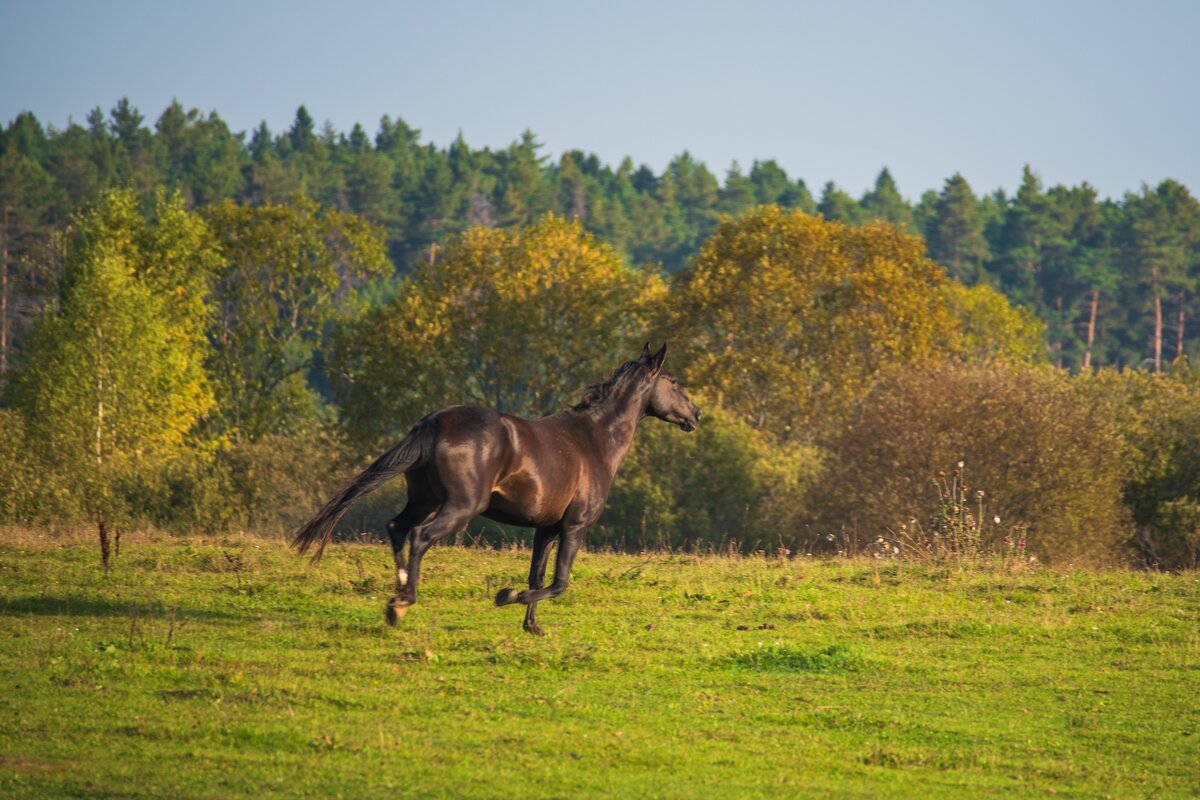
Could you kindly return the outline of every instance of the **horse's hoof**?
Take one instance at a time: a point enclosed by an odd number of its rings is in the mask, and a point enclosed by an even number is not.
[[[395,626],[399,620],[405,616],[411,605],[405,602],[398,602],[394,600],[387,605],[385,612],[385,618],[388,625]]]
[[[518,592],[514,589],[510,588],[506,588],[499,591],[495,598],[495,606],[503,606],[517,602],[518,596]]]

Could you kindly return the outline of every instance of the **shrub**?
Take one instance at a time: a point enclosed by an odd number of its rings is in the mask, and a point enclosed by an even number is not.
[[[1130,469],[1122,494],[1135,524],[1133,543],[1145,564],[1160,568],[1195,568],[1200,566],[1200,375],[1184,365],[1177,365],[1170,375],[1128,371],[1104,370],[1082,382],[1095,401],[1106,406],[1129,446]]]
[[[232,518],[243,529],[284,536],[308,521],[336,490],[366,464],[347,465],[351,460],[344,445],[326,431],[315,431],[310,433],[291,436],[269,436],[229,447],[217,455],[220,469],[226,472],[231,492],[229,500]]]
[[[864,402],[856,420],[832,443],[831,473],[814,496],[819,526],[843,529],[861,544],[916,522],[929,529],[944,505],[945,473],[964,461],[964,496],[973,497],[984,490],[984,515],[1000,517],[1003,525],[982,529],[980,546],[994,547],[1010,525],[1024,525],[1030,550],[1049,561],[1102,563],[1124,558],[1130,518],[1121,503],[1121,489],[1127,472],[1124,443],[1106,409],[1065,373],[1045,367],[947,366],[937,369],[892,371],[884,374]]]
[[[49,505],[53,505],[54,484],[36,462],[28,446],[26,427],[22,416],[18,412],[0,408],[0,522],[28,522],[41,518]]]
[[[152,470],[139,470],[128,474],[118,483],[117,490],[129,520],[180,533],[244,531],[282,537],[303,524],[357,468],[348,464],[346,447],[326,432],[316,431],[290,436],[271,435],[256,440],[228,444],[212,450],[193,449]]]
[[[718,406],[700,402],[705,409],[704,422],[696,433],[687,435],[650,419],[643,422],[630,454],[620,470],[606,511],[591,540],[623,548],[722,548],[733,543],[746,550],[763,549],[773,551],[787,541],[787,535],[805,511],[801,500],[821,467],[815,449],[800,445],[780,446]]]

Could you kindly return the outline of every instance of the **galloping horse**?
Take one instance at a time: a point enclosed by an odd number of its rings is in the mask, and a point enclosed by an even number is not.
[[[538,420],[529,420],[478,407],[452,406],[428,414],[398,443],[335,495],[319,513],[296,533],[292,544],[303,553],[316,544],[313,562],[318,561],[339,520],[355,500],[402,473],[407,477],[407,505],[387,526],[397,570],[396,592],[387,605],[386,620],[393,625],[415,603],[422,557],[432,544],[456,532],[479,514],[507,524],[535,527],[528,590],[518,592],[508,587],[496,594],[495,605],[526,604],[524,630],[541,636],[535,616],[537,602],[560,595],[567,587],[572,563],[589,529],[601,515],[618,467],[630,449],[639,419],[648,415],[675,424],[688,433],[698,428],[701,412],[664,368],[666,345],[652,355],[647,345],[639,357],[618,367],[609,380],[589,387],[581,404]],[[548,588],[543,586],[551,542],[558,541],[554,580]],[[409,544],[407,563],[404,556],[404,542]]]

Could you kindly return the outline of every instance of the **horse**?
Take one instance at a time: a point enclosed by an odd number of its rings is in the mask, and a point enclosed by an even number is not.
[[[697,429],[702,413],[664,367],[667,345],[652,355],[647,344],[639,357],[620,365],[608,380],[588,387],[580,404],[533,421],[481,407],[451,406],[434,411],[419,421],[404,438],[340,490],[315,516],[295,533],[292,543],[302,554],[315,546],[312,563],[319,561],[337,523],[355,500],[402,473],[407,479],[407,505],[386,527],[396,566],[396,589],[384,612],[388,624],[395,625],[416,601],[421,561],[430,546],[452,534],[480,515],[503,523],[535,528],[527,590],[500,589],[494,605],[525,604],[524,630],[535,635],[544,635],[536,620],[536,604],[566,591],[572,564],[589,528],[600,518],[619,466],[631,447],[639,420],[648,415],[675,425],[689,433]],[[553,583],[544,587],[550,544],[558,542]]]

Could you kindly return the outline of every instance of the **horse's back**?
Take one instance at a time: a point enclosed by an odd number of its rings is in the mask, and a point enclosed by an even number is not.
[[[427,415],[420,423],[433,426],[436,432],[436,443],[451,446],[486,443],[504,434],[500,412],[489,408],[475,406],[458,405],[445,407]]]
[[[575,496],[581,475],[582,453],[570,430],[553,418],[529,420],[481,407],[455,406],[439,410],[425,419],[436,429],[433,465],[437,475],[430,476],[435,484],[444,487],[448,496],[463,495],[479,506],[485,504],[488,515],[514,524],[543,525],[557,521]]]

